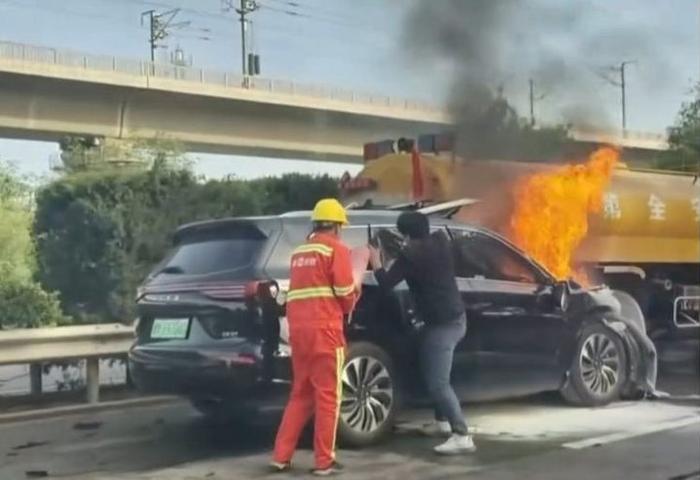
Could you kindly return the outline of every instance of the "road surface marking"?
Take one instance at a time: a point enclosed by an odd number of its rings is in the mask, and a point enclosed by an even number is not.
[[[694,416],[648,425],[644,427],[632,429],[624,432],[620,432],[563,444],[562,447],[570,449],[580,449],[607,444],[640,436],[683,427],[695,424],[700,422],[700,416]]]

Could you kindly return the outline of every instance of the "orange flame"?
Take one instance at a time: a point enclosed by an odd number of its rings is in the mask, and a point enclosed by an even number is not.
[[[603,194],[611,179],[614,167],[619,160],[620,151],[612,147],[602,147],[592,153],[586,163],[559,167],[555,170],[535,174],[522,179],[516,185],[514,191],[514,208],[510,220],[510,237],[513,242],[544,266],[558,279],[563,280],[572,276],[581,282],[588,283],[584,275],[573,271],[572,258],[577,248],[588,232],[588,214],[600,212]]]

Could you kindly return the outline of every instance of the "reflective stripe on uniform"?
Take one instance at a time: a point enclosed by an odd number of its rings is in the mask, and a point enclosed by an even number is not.
[[[290,290],[287,294],[287,302],[296,300],[300,300],[316,298],[332,298],[336,296],[331,287],[308,287],[310,288],[305,288]]]
[[[337,432],[340,415],[341,404],[342,400],[343,386],[342,377],[344,369],[345,360],[344,347],[340,347],[336,349],[336,377],[337,382],[336,395],[336,415],[335,426],[331,449],[331,455],[335,461]]]
[[[309,243],[301,246],[297,248],[293,251],[293,255],[300,253],[317,253],[323,256],[331,257],[333,253],[333,248],[321,243]]]
[[[344,287],[334,286],[333,288],[334,293],[335,291],[335,295],[340,297],[348,295],[354,293],[355,289],[354,285],[350,285],[348,286]]]

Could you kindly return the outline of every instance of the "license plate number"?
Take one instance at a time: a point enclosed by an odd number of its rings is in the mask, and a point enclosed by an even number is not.
[[[151,333],[151,338],[156,339],[186,339],[188,335],[189,325],[190,320],[186,318],[181,319],[155,319],[152,326]]]

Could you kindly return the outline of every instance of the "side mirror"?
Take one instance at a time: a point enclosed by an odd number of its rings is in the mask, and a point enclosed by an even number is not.
[[[552,294],[553,302],[555,306],[561,308],[562,312],[563,311],[567,310],[569,301],[570,288],[567,281],[561,281],[553,284]]]

